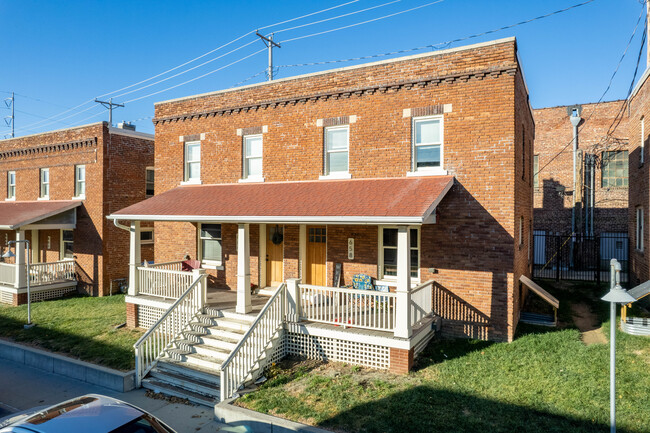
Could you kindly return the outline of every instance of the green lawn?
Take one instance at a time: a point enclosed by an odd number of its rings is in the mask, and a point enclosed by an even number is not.
[[[562,299],[560,318],[565,324],[559,330],[521,325],[515,341],[509,344],[462,340],[433,341],[419,357],[415,371],[405,377],[342,364],[289,361],[273,367],[269,374],[270,379],[256,392],[244,396],[238,402],[241,406],[328,428],[353,432],[427,432],[442,431],[465,432],[580,432],[607,431],[609,422],[609,345],[583,345],[579,331],[572,326],[570,302],[586,302],[604,320],[609,307],[596,299],[603,290],[592,286],[566,286],[562,291],[545,284],[546,289]],[[621,432],[650,432],[650,338],[628,336],[619,332],[617,336],[618,366],[617,370],[618,426]],[[604,322],[606,336],[609,323]]]
[[[128,370],[134,368],[134,358],[133,345],[143,332],[123,328],[114,330],[115,326],[126,321],[124,295],[115,295],[110,297],[76,297],[33,303],[31,307],[32,313],[32,322],[37,325],[30,329],[22,329],[27,320],[27,305],[15,307],[0,304],[0,338],[27,344],[94,363],[121,370]]]

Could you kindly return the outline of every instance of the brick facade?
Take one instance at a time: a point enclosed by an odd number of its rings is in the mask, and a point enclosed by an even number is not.
[[[571,220],[573,201],[573,127],[569,119],[566,106],[559,106],[534,110],[536,130],[535,141],[535,153],[538,157],[539,164],[538,185],[534,190],[534,229],[556,234],[571,234]],[[577,158],[577,183],[580,189],[576,196],[576,233],[585,233],[584,199],[580,199],[590,191],[590,186],[584,186],[584,154],[595,154],[600,163],[604,151],[619,150],[630,150],[628,143],[628,117],[626,113],[611,139],[604,141],[607,132],[625,101],[611,101],[598,104],[582,104],[582,119],[589,119],[583,126],[579,126],[578,148],[583,156]],[[602,165],[597,162],[594,180],[594,201],[595,205],[593,233],[597,235],[603,233],[627,233],[628,187],[602,187]],[[558,193],[558,188],[564,188],[565,195]]]
[[[75,195],[75,165],[86,165],[86,191],[82,206],[77,209],[77,222],[74,231],[74,254],[77,265],[78,287],[81,292],[96,296],[109,294],[111,281],[128,276],[129,235],[106,219],[106,215],[116,210],[145,199],[145,168],[154,164],[153,152],[154,148],[152,136],[110,127],[104,122],[89,125],[0,141],[0,193],[3,200],[7,197],[7,171],[16,171],[16,201],[33,201],[39,198],[39,169],[50,168],[50,200],[71,200]],[[61,260],[61,230],[38,230],[38,260],[51,262]],[[0,249],[6,249],[6,241],[15,239],[15,231],[0,231]],[[145,260],[153,260],[153,245],[143,247],[142,255]],[[34,244],[31,230],[26,230],[26,237]]]
[[[201,144],[200,179],[203,184],[238,182],[242,177],[242,135],[250,127],[263,135],[263,176],[265,182],[316,180],[323,175],[323,139],[325,120],[349,125],[349,174],[353,178],[405,177],[411,170],[412,116],[439,113],[444,117],[444,169],[456,178],[455,184],[436,209],[437,222],[421,228],[419,281],[435,280],[439,311],[447,334],[499,340],[512,340],[516,326],[520,304],[517,280],[521,274],[530,275],[530,228],[532,224],[532,152],[535,129],[514,39],[506,40],[313,74],[156,104],[155,133],[156,193],[177,187],[184,180],[184,142],[198,140]],[[378,277],[378,226],[332,225],[327,227],[327,283],[331,285],[335,263],[343,264],[342,284],[349,282],[353,274],[363,272]],[[197,256],[197,229],[193,223],[156,222],[155,260],[159,262],[181,259],[184,255]],[[212,284],[236,289],[236,225],[222,224],[223,268],[213,271]],[[284,279],[300,276],[300,225],[285,225],[284,230]],[[261,284],[258,267],[266,262],[259,259],[259,226],[251,223],[251,284]],[[355,239],[355,259],[347,258],[347,238]],[[519,239],[519,225],[523,217],[524,236]]]

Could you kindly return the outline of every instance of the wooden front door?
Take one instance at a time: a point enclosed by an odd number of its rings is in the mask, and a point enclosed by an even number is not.
[[[306,271],[306,283],[315,285],[326,286],[326,227],[322,226],[311,226],[307,228]]]
[[[283,250],[284,246],[283,237],[283,226],[273,226],[269,225],[267,228],[266,253],[267,278],[267,284],[274,288],[283,283]]]

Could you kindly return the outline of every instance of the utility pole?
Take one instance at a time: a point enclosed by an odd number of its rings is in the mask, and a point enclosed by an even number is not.
[[[124,104],[113,103],[111,98],[110,97],[109,101],[101,101],[95,98],[95,102],[102,104],[105,108],[108,108],[109,112],[109,126],[113,126],[112,123],[112,113],[113,107],[119,108],[120,107],[124,107]]]
[[[11,108],[11,115],[5,117],[5,122],[7,126],[11,125],[11,138],[14,138],[15,126],[14,127],[15,121],[15,110],[14,106],[15,102],[15,96],[13,91],[12,94],[11,98],[6,98],[4,101],[7,108]]]
[[[573,127],[573,192],[572,197],[573,201],[571,223],[572,221],[570,252],[570,264],[573,266],[574,243],[576,238],[575,234],[576,228],[576,209],[577,187],[577,164],[578,142],[578,126],[581,120],[582,105],[567,106],[567,113],[569,116],[570,121]]]
[[[258,32],[255,34],[262,39],[265,44],[268,48],[268,81],[273,81],[273,47],[281,48],[281,45],[278,43],[273,41],[274,34],[272,33],[268,38],[262,35]]]

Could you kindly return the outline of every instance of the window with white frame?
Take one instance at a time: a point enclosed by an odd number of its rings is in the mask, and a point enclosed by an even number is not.
[[[40,171],[40,198],[49,198],[50,186],[49,168],[41,168]]]
[[[602,181],[601,185],[603,188],[614,187],[628,187],[629,180],[628,175],[629,171],[628,166],[628,150],[622,151],[606,151],[602,153],[602,169],[601,167]]]
[[[140,238],[141,244],[153,244],[154,242],[154,229],[152,228],[142,228],[140,232]]]
[[[86,165],[76,165],[75,168],[75,197],[84,197],[86,190]]]
[[[642,207],[637,207],[636,210],[636,248],[639,252],[644,250],[644,215]]]
[[[443,120],[442,116],[428,116],[428,117],[413,118],[412,133],[412,171],[429,171],[443,168]]]
[[[393,278],[397,276],[397,249],[398,227],[381,227],[379,235],[380,250],[380,278]],[[420,228],[409,228],[410,244],[410,249],[411,269],[410,276],[413,278],[419,278],[419,262],[420,240]]]
[[[7,174],[7,198],[10,199],[15,199],[16,193],[16,176],[15,171],[9,171]]]
[[[244,136],[243,143],[244,150],[243,154],[244,158],[243,163],[243,179],[262,179],[263,157],[263,137],[261,133],[256,135],[250,135]]]
[[[74,234],[73,230],[61,230],[61,251],[60,255],[61,259],[74,259]]]
[[[194,142],[185,142],[184,169],[184,182],[194,182],[198,183],[200,180],[200,167],[201,145],[199,141]]]
[[[640,122],[641,137],[640,144],[640,164],[643,164],[645,159],[644,155],[645,151],[644,150],[645,144],[644,117],[641,117]]]
[[[324,175],[337,174],[344,174],[349,172],[349,125],[342,126],[338,126],[326,127],[324,131],[325,139],[325,162]]]
[[[222,249],[221,224],[200,224],[199,229],[200,236],[199,249],[200,259],[211,264],[220,265],[222,260]]]
[[[149,198],[154,196],[154,188],[155,172],[153,167],[147,167],[146,169],[145,184],[145,194],[146,198]]]

